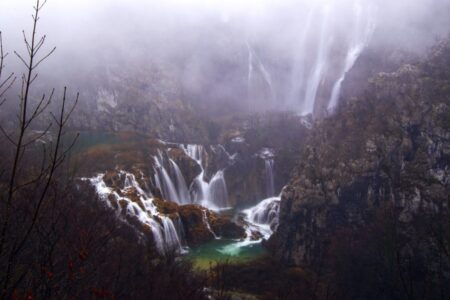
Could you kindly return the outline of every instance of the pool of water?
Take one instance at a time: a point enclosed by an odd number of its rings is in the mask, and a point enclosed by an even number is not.
[[[194,248],[191,248],[186,256],[187,259],[191,260],[196,268],[203,269],[208,269],[210,265],[219,262],[242,263],[254,260],[265,255],[266,251],[262,246],[260,242],[239,241],[223,239],[217,239]]]
[[[63,138],[63,142],[66,146],[72,143],[77,134],[79,134],[78,138],[72,149],[72,153],[79,153],[84,151],[92,147],[99,145],[111,145],[131,142],[138,141],[144,137],[134,134],[108,132],[94,131],[87,131],[75,132],[71,131],[66,133]]]

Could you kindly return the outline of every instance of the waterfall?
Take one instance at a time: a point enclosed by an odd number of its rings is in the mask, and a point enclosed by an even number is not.
[[[162,216],[161,218],[164,235],[165,246],[168,252],[176,251],[181,252],[182,250],[182,246],[178,233],[172,220],[172,219],[166,216]]]
[[[127,222],[127,216],[136,218],[140,222],[148,226],[151,230],[156,249],[162,254],[166,254],[173,251],[180,253],[184,251],[183,247],[185,245],[182,225],[178,218],[177,227],[171,218],[163,214],[159,213],[157,208],[153,202],[153,198],[149,196],[141,187],[133,174],[123,171],[118,172],[119,176],[124,176],[123,186],[112,188],[108,187],[104,180],[105,174],[99,174],[92,178],[82,178],[82,180],[89,181],[95,188],[97,193],[102,201],[109,207],[118,210],[118,216],[122,221]],[[134,189],[139,200],[131,199],[126,196],[130,189]],[[119,191],[115,191],[118,187]]]
[[[253,56],[251,48],[248,42],[246,42],[247,47],[248,51],[248,76],[247,80],[248,98],[250,98],[251,85],[251,81],[253,72]]]
[[[248,92],[250,96],[251,85],[251,81],[253,73],[253,69],[254,59],[256,60],[259,72],[260,72],[269,89],[271,98],[273,99],[271,99],[275,104],[276,97],[275,90],[273,86],[272,79],[270,74],[267,70],[262,61],[256,53],[251,46],[247,40],[246,44],[248,49],[249,55],[248,79]]]
[[[151,193],[145,191],[137,180],[135,175],[120,169],[116,174],[120,179],[119,186],[109,187],[104,180],[105,174],[99,174],[92,178],[83,178],[94,186],[99,197],[108,207],[116,210],[119,219],[128,223],[131,217],[148,226],[152,234],[156,249],[162,254],[166,254],[175,251],[179,253],[184,251],[186,243],[184,236],[184,229],[180,218],[175,219],[159,212]],[[201,171],[189,188],[179,167],[174,160],[169,158],[167,154],[160,151],[153,157],[154,163],[154,184],[161,192],[164,199],[180,204],[197,203],[211,209],[219,210],[228,207],[228,193],[223,169],[216,172],[208,183],[205,179],[205,170],[204,157],[206,159],[208,154],[201,145],[180,145],[187,155],[199,165]],[[221,145],[212,148],[216,152],[222,151],[227,159],[231,161],[234,156],[230,156]],[[205,208],[203,212],[203,220],[209,231],[217,238],[208,221]],[[146,186],[144,176],[141,172],[141,183]]]
[[[228,205],[228,193],[226,184],[223,171],[219,170],[212,178],[210,181],[208,188],[208,199],[215,207],[220,208],[226,208]]]
[[[164,199],[172,201],[182,205],[182,200],[180,200],[179,193],[176,188],[174,183],[169,175],[169,174],[164,165],[164,159],[162,153],[158,150],[158,155],[154,157],[155,165],[154,172],[155,170],[155,181],[156,185],[160,190]]]
[[[266,239],[270,237],[278,225],[278,221],[280,202],[280,197],[272,197],[264,200],[255,206],[244,211],[246,218],[245,220],[249,223],[249,228],[251,231],[255,231],[259,233]]]
[[[286,92],[275,91],[285,96],[284,104],[286,109],[294,109],[301,115],[307,115],[315,112],[316,108],[326,107],[330,111],[337,105],[342,85],[346,76],[369,43],[375,28],[375,4],[363,2],[362,0],[347,0],[342,3],[338,1],[328,1],[324,3],[314,1],[304,2],[303,12],[292,25],[292,31],[291,35],[297,38],[291,42],[294,46],[288,58],[291,62],[292,68],[284,86]]]
[[[247,216],[249,221],[256,224],[265,224],[274,225],[278,222],[278,218],[279,208],[280,197],[272,197],[262,201],[254,207],[247,210]]]
[[[145,195],[149,197],[152,197],[151,193],[143,190],[138,183],[134,174],[129,173],[122,171],[120,171],[120,175],[125,177],[124,184],[124,189],[128,189],[133,188],[141,195]]]
[[[189,204],[190,202],[189,192],[184,178],[177,164],[171,159],[170,158],[170,163],[175,175],[176,184],[178,197],[180,204]]]
[[[274,178],[274,158],[275,154],[273,149],[266,148],[262,148],[257,154],[260,158],[264,160],[265,166],[266,191],[267,197],[272,197],[275,195]]]
[[[228,207],[228,193],[223,170],[219,170],[214,174],[209,182],[206,181],[204,177],[205,171],[205,167],[203,163],[204,149],[202,145],[186,145],[182,147],[187,155],[197,162],[201,169],[200,173],[194,180],[189,189],[192,203],[196,203],[213,210],[220,210]]]
[[[293,70],[291,75],[290,86],[288,87],[289,91],[287,98],[287,105],[296,105],[301,99],[301,91],[303,90],[306,70],[306,56],[305,54],[307,37],[310,30],[314,12],[314,8],[311,8],[308,13],[306,20],[306,24],[301,24],[302,29],[298,43],[297,47],[295,47],[293,55],[294,59],[293,66]]]
[[[334,85],[332,91],[330,100],[327,108],[330,112],[336,107],[339,99],[341,87],[346,75],[351,69],[354,65],[364,49],[367,45],[375,27],[373,20],[369,17],[365,17],[365,24],[362,24],[363,20],[363,8],[360,2],[355,2],[354,7],[356,18],[355,23],[353,26],[353,32],[351,42],[348,50],[343,69],[338,79]],[[366,14],[369,16],[371,15],[368,13]]]
[[[258,205],[243,211],[245,216],[244,220],[246,221],[246,237],[245,239],[223,247],[218,250],[220,253],[232,256],[235,256],[239,254],[242,248],[254,244],[258,244],[264,239],[269,239],[278,224],[278,220],[280,201],[280,197],[273,197],[261,201]],[[255,233],[259,234],[262,238],[257,239],[253,238]]]
[[[328,5],[323,8],[323,12],[321,30],[319,42],[319,47],[315,65],[311,76],[308,81],[307,89],[306,91],[304,103],[302,111],[302,115],[313,113],[317,94],[319,86],[321,82],[323,73],[327,62],[327,55],[329,43],[328,28],[330,7]]]
[[[207,228],[211,233],[214,237],[216,239],[220,239],[215,233],[212,229],[208,220],[207,216],[207,212],[204,208],[202,211],[203,221],[205,224],[205,225]]]
[[[270,197],[274,196],[275,192],[274,183],[274,178],[273,169],[274,161],[272,158],[268,158],[266,159],[265,160],[265,164],[266,182],[267,196]]]
[[[161,225],[154,220],[152,219],[151,218],[149,223],[152,232],[155,245],[157,249],[160,253],[164,253],[165,251],[165,242],[163,236]]]

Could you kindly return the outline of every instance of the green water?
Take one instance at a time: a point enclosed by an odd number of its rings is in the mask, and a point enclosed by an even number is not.
[[[72,150],[74,153],[78,153],[97,145],[102,144],[116,144],[121,142],[121,138],[117,134],[104,132],[91,132],[83,131],[79,133],[79,136]],[[67,142],[71,141],[75,138],[76,134],[75,132],[69,132],[65,138]]]
[[[214,240],[194,248],[191,248],[186,256],[186,258],[191,260],[196,268],[203,269],[208,269],[212,263],[213,264],[217,262],[242,263],[254,260],[267,254],[261,243],[255,243],[246,245],[241,242],[237,242],[233,240],[221,239],[218,240]]]
[[[125,135],[118,133],[109,132],[93,131],[82,131],[80,132],[68,132],[64,135],[63,140],[64,145],[69,146],[73,141],[77,134],[79,135],[72,149],[72,153],[79,153],[84,151],[92,147],[99,145],[112,145],[116,144],[127,143],[140,140],[143,137],[136,135]]]

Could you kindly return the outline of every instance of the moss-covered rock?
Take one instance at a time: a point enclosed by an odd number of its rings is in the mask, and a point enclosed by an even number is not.
[[[160,199],[161,198],[154,198],[153,203],[157,208],[159,212],[166,215],[179,213],[178,212],[179,210],[179,206],[176,203]]]

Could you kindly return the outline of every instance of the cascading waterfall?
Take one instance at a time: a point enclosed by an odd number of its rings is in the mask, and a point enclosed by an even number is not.
[[[100,174],[93,178],[88,179],[95,188],[101,199],[111,208],[116,210],[119,218],[126,222],[132,217],[149,226],[157,250],[162,254],[174,252],[181,253],[185,251],[186,243],[183,226],[180,217],[176,215],[166,215],[159,212],[151,193],[142,188],[134,174],[124,171],[118,171],[121,186],[108,187],[104,179],[105,174]],[[206,227],[216,239],[220,239],[213,230],[208,220],[207,209],[214,209],[219,210],[228,206],[228,194],[223,169],[216,172],[208,183],[204,176],[206,167],[204,161],[208,160],[208,154],[202,145],[185,145],[179,147],[199,165],[201,171],[188,189],[184,178],[180,169],[174,160],[170,159],[168,155],[160,151],[154,158],[154,182],[165,198],[180,204],[195,203],[203,205],[202,214],[203,221]],[[246,238],[217,250],[230,255],[238,255],[242,247],[260,243],[262,239],[268,239],[277,225],[279,204],[279,197],[273,197],[264,200],[255,207],[243,211],[244,217],[244,227],[246,231]],[[273,172],[274,154],[273,150],[264,147],[258,154],[265,162],[268,188],[267,193],[274,194],[273,182],[274,178]],[[231,162],[234,156],[230,156],[222,146],[211,147],[213,152],[219,155],[222,153]],[[144,175],[141,181],[145,185]]]
[[[240,254],[242,247],[246,247],[251,245],[260,243],[264,239],[269,239],[278,225],[278,221],[280,201],[280,197],[273,197],[264,200],[255,206],[243,211],[245,217],[244,219],[246,223],[246,237],[245,239],[218,249],[219,252],[226,255],[235,256]],[[255,232],[263,238],[256,239],[252,238],[254,237]]]
[[[268,225],[272,232],[278,223],[279,208],[280,202],[280,197],[272,197],[262,201],[257,205],[245,211],[247,216],[247,220],[253,224],[264,225]]]
[[[350,46],[346,57],[344,67],[341,73],[339,78],[334,85],[332,91],[330,100],[327,108],[331,112],[337,105],[339,98],[342,84],[347,74],[353,66],[361,54],[365,47],[366,47],[375,28],[375,24],[369,13],[364,14],[367,16],[363,21],[363,6],[359,1],[354,3],[354,9],[356,17],[355,23],[353,26],[353,33]]]
[[[205,179],[205,167],[203,163],[204,149],[202,145],[187,145],[182,147],[187,155],[197,162],[201,169],[200,173],[194,180],[189,189],[192,203],[196,203],[213,210],[218,210],[228,208],[228,193],[223,170],[219,170],[214,174],[208,183]]]
[[[134,174],[129,173],[122,171],[120,171],[120,174],[125,177],[124,185],[124,189],[134,188],[140,195],[145,195],[148,197],[152,197],[152,196],[151,192],[146,191],[140,187],[140,186],[138,183]]]
[[[123,187],[118,190],[108,187],[104,180],[105,174],[99,174],[92,178],[81,178],[88,181],[94,186],[99,197],[109,207],[117,210],[119,218],[126,222],[126,218],[124,219],[122,214],[136,218],[140,222],[149,226],[151,231],[156,248],[162,255],[174,251],[178,253],[184,252],[185,244],[182,225],[179,221],[179,216],[177,220],[179,229],[171,218],[158,212],[157,208],[153,202],[153,198],[141,188],[134,175],[124,171],[120,171],[119,174],[123,179]],[[136,200],[132,200],[126,196],[130,191],[134,191],[139,198],[139,203],[136,203]]]

